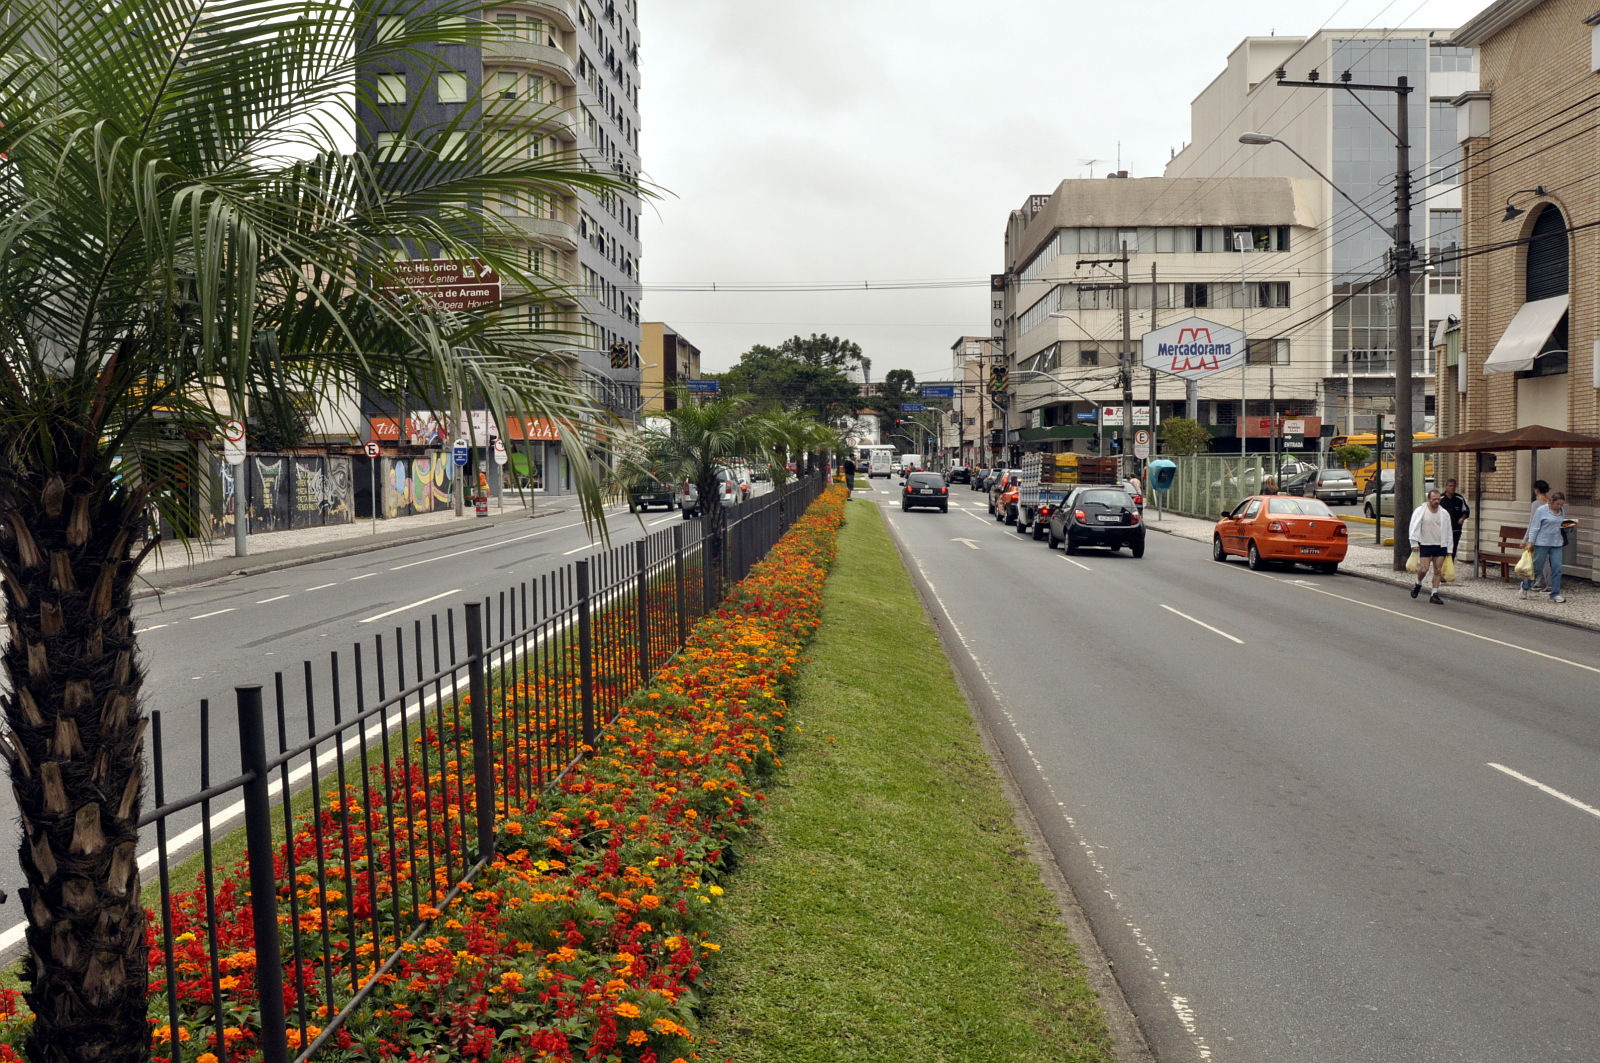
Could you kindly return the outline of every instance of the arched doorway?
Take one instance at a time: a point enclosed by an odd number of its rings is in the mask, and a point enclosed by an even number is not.
[[[1530,369],[1517,374],[1517,427],[1536,424],[1562,429],[1569,429],[1568,342],[1570,312],[1563,313],[1537,354]],[[1528,303],[1568,296],[1570,292],[1570,242],[1566,217],[1555,204],[1547,204],[1534,217],[1525,251],[1525,299]],[[1537,475],[1555,488],[1565,489],[1567,482],[1567,451],[1552,451],[1541,454]],[[1532,498],[1533,473],[1531,457],[1525,453],[1518,457],[1516,492],[1521,499]]]

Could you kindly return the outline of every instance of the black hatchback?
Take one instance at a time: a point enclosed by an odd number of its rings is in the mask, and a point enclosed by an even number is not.
[[[1049,547],[1053,549],[1064,543],[1068,554],[1074,554],[1083,546],[1107,547],[1114,553],[1126,545],[1136,558],[1143,556],[1145,548],[1145,529],[1138,505],[1128,491],[1115,487],[1081,486],[1052,514],[1048,533]]]
[[[902,509],[907,510],[917,507],[936,508],[943,512],[948,512],[949,500],[949,490],[941,474],[929,472],[912,472],[907,475],[902,492]]]

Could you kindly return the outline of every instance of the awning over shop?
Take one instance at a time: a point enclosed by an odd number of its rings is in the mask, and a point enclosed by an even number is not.
[[[1569,305],[1569,295],[1563,295],[1524,303],[1492,351],[1483,368],[1483,374],[1523,372],[1530,371],[1539,352],[1559,324]]]

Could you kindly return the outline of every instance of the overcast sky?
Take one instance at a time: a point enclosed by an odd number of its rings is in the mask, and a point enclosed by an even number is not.
[[[821,330],[857,340],[872,360],[875,381],[891,368],[911,368],[921,380],[948,376],[950,347],[959,335],[986,333],[984,287],[914,291],[707,293],[653,291],[650,286],[709,283],[850,283],[931,280],[983,281],[1001,268],[1004,221],[1028,194],[1050,192],[1062,178],[1103,175],[1120,158],[1132,177],[1159,176],[1171,151],[1189,138],[1189,102],[1224,66],[1228,52],[1246,35],[1392,25],[1454,27],[1486,5],[1487,0],[1305,0],[1246,0],[1204,5],[1174,0],[1010,0],[1005,4],[947,0],[641,0],[642,148],[645,172],[666,194],[647,209],[643,232],[644,318],[669,322],[703,349],[705,370],[725,370],[750,345]]]

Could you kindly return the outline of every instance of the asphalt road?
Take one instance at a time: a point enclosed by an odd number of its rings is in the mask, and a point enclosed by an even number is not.
[[[406,630],[408,675],[414,676],[411,642],[414,621],[423,620],[426,639],[429,615],[455,609],[458,651],[465,651],[461,606],[599,552],[605,544],[592,539],[575,514],[504,524],[430,541],[390,547],[328,561],[173,591],[135,601],[134,617],[146,673],[143,708],[162,712],[166,801],[200,790],[200,702],[210,700],[214,783],[239,773],[234,686],[249,684],[265,685],[269,750],[277,750],[273,688],[275,671],[285,672],[288,732],[292,742],[305,739],[303,661],[313,661],[319,729],[332,726],[329,655],[339,650],[346,715],[353,708],[352,645],[362,642],[369,705],[374,694],[373,636],[385,638],[389,676],[393,676],[393,637],[396,626]],[[607,510],[612,545],[625,544],[683,521],[679,511],[654,510],[632,517],[622,505]],[[13,902],[0,909],[0,960],[14,950],[20,939],[21,910]],[[22,879],[13,845],[0,846],[0,886],[13,896]],[[8,788],[0,792],[0,822],[16,822],[14,797]],[[198,819],[197,814],[182,814],[170,826],[176,836]],[[140,842],[147,861],[154,842],[153,827]],[[154,793],[147,785],[146,810],[154,806]],[[222,825],[231,828],[242,822],[236,816]],[[431,645],[425,661],[431,675]]]
[[[1151,532],[1144,559],[1087,550],[1072,559],[993,521],[981,495],[954,485],[951,513],[898,510],[897,485],[874,481],[873,491],[950,627],[958,662],[1161,1060],[1279,1063],[1343,1061],[1528,1061],[1600,1059],[1600,657],[1593,634],[1459,603],[1432,606],[1388,585],[1297,569],[1251,574],[1241,562],[1213,563],[1206,544]]]

